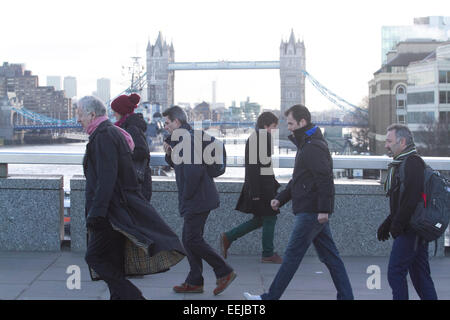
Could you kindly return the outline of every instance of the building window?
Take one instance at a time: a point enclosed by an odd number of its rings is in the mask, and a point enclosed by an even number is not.
[[[426,92],[408,93],[407,96],[407,104],[409,105],[422,104],[433,104],[434,102],[434,93],[435,92],[431,91],[430,92]]]
[[[441,104],[445,104],[447,101],[447,92],[445,91],[439,91],[439,103]]]
[[[405,101],[403,100],[397,100],[397,108],[400,109],[404,109],[405,105]]]
[[[398,115],[398,123],[404,124],[405,122],[405,116],[403,115]]]
[[[404,94],[405,92],[405,90],[403,86],[399,86],[397,89],[397,94]]]
[[[408,112],[407,117],[408,124],[426,124],[432,122],[434,122],[434,112]]]
[[[439,71],[439,83],[450,83],[450,71]]]

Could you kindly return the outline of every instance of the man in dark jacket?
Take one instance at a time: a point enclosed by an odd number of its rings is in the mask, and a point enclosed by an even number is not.
[[[299,266],[309,246],[313,244],[321,261],[326,265],[329,270],[337,291],[337,299],[353,299],[352,288],[345,268],[332,237],[328,220],[334,209],[334,187],[332,165],[332,161],[327,144],[319,128],[311,123],[311,116],[309,110],[304,105],[294,105],[284,113],[287,118],[288,130],[293,133],[289,138],[298,148],[295,160],[293,176],[287,186],[271,203],[272,207],[276,210],[292,199],[292,207],[295,218],[295,224],[280,267],[268,291],[260,296],[245,292],[244,297],[249,300],[278,300],[284,292]]]
[[[180,214],[184,219],[182,241],[187,254],[190,267],[190,271],[184,283],[173,288],[176,293],[202,293],[204,281],[202,274],[203,269],[202,260],[204,260],[213,267],[217,280],[217,286],[212,293],[216,295],[222,292],[235,279],[236,275],[231,267],[205,241],[203,237],[204,227],[210,211],[219,207],[219,195],[213,179],[208,175],[205,165],[201,162],[203,155],[202,136],[200,131],[200,141],[196,141],[197,136],[188,123],[185,112],[179,106],[174,106],[164,111],[165,123],[165,128],[170,134],[164,144],[167,163],[175,169]]]
[[[178,238],[139,191],[136,174],[133,164],[131,154],[134,144],[129,134],[112,124],[106,116],[106,108],[100,100],[91,96],[80,98],[77,104],[77,118],[89,135],[89,142],[86,147],[86,153],[83,161],[84,173],[86,177],[86,223],[88,231],[88,244],[85,259],[90,268],[92,280],[104,280],[109,287],[111,299],[143,299],[142,293],[125,276],[130,275],[143,275],[166,271],[172,266],[181,261],[185,254],[181,243]]]
[[[428,243],[420,240],[416,233],[412,230],[409,224],[412,215],[421,198],[424,191],[424,162],[417,153],[412,134],[408,127],[400,124],[388,126],[385,146],[389,156],[393,157],[393,161],[389,166],[385,187],[386,194],[390,199],[390,214],[380,226],[377,233],[378,240],[383,241],[388,240],[391,234],[394,239],[388,267],[388,280],[392,290],[394,300],[405,300],[409,298],[408,293],[407,276],[408,270],[415,289],[420,298],[426,300],[436,300],[437,296],[431,275],[428,259]],[[400,166],[404,166],[404,181],[400,181]]]

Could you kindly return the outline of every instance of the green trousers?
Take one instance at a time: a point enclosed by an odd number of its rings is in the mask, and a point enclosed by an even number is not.
[[[273,244],[275,224],[276,224],[277,216],[254,216],[253,218],[243,223],[229,231],[225,233],[226,236],[230,242],[232,242],[252,231],[262,227],[262,245],[263,249],[262,256],[265,257],[271,257],[274,253],[274,244]]]

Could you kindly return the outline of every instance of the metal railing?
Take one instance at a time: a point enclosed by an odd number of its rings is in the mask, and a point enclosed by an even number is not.
[[[78,153],[34,153],[28,152],[24,153],[12,152],[0,152],[0,165],[5,166],[9,164],[48,164],[71,165],[81,165],[84,154]],[[334,169],[371,169],[386,170],[388,165],[393,160],[386,156],[374,156],[332,155],[333,161]],[[438,170],[450,171],[450,157],[424,157],[425,162],[430,165],[433,169]],[[272,160],[275,168],[293,168],[295,159],[295,155],[283,155],[281,156],[273,156]],[[160,152],[151,152],[151,166],[167,166],[165,159],[164,153]],[[243,167],[244,163],[244,156],[227,156],[227,166],[232,167]]]

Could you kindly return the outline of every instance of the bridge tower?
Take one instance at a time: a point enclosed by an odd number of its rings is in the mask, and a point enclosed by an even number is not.
[[[305,46],[303,41],[296,40],[292,29],[288,42],[282,41],[280,47],[280,88],[281,86],[280,96],[281,100],[280,105],[281,116],[280,123],[280,138],[286,138],[288,134],[285,122],[284,112],[290,107],[296,104],[305,104],[305,77],[301,70],[306,70],[305,61]]]
[[[162,36],[160,31],[158,37],[154,45],[151,45],[150,41],[148,42],[147,51],[147,68],[148,98],[149,103],[153,105],[159,105],[162,111],[163,111],[174,104],[174,71],[168,70],[168,64],[174,62],[174,51],[173,44],[168,45]]]

